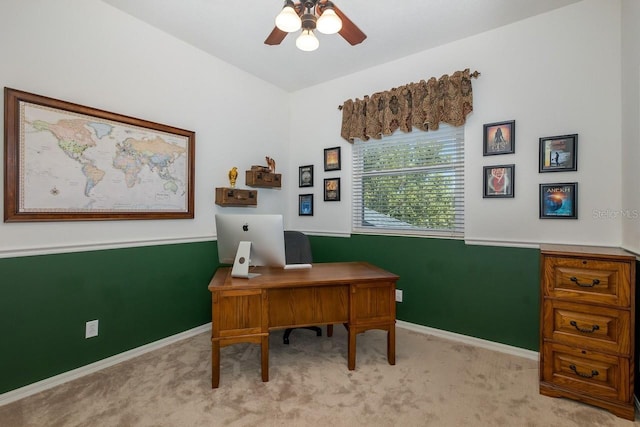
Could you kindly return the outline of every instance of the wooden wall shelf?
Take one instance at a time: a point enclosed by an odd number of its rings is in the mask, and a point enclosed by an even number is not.
[[[272,188],[281,188],[281,174],[266,172],[258,170],[246,170],[246,185],[253,187]]]
[[[221,206],[257,206],[257,190],[240,189],[221,187],[216,188],[215,203]]]

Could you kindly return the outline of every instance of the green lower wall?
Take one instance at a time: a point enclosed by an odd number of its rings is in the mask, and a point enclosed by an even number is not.
[[[0,353],[0,394],[210,322],[211,317],[210,296],[206,286],[218,266],[216,242],[195,243],[0,259],[0,335],[2,342]],[[380,266],[399,275],[398,287],[404,291],[404,302],[398,304],[397,319],[532,350],[538,349],[539,263],[538,250],[465,245],[463,241],[434,239],[354,235],[350,238],[311,237],[314,260],[318,262],[364,260]],[[85,321],[99,319],[99,337],[84,339]]]
[[[204,324],[211,321],[210,294],[206,286],[218,265],[216,242],[196,243],[0,259],[0,335],[2,342],[0,353],[0,394],[97,361]],[[85,321],[99,319],[99,336],[85,340]]]
[[[400,276],[396,287],[403,290],[403,302],[397,304],[397,318],[404,321],[536,351],[539,345],[539,250],[533,249],[467,245],[460,240],[354,235],[348,239],[320,237],[312,236],[314,261],[321,262],[355,260],[368,261]]]

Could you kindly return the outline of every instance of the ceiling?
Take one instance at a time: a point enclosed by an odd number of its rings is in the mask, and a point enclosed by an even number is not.
[[[367,40],[353,47],[337,34],[329,35],[317,33],[321,46],[314,52],[302,52],[295,47],[296,33],[288,35],[279,46],[269,46],[262,43],[274,27],[274,20],[284,4],[283,0],[257,0],[252,2],[223,0],[101,0],[249,73],[290,92],[308,87],[412,54],[502,26],[576,2],[581,0],[401,0],[393,1],[371,0],[332,0],[367,36]]]

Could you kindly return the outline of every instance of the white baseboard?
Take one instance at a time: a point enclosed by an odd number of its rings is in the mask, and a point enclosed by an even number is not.
[[[81,377],[106,368],[187,338],[203,333],[211,330],[211,323],[203,325],[113,356],[93,363],[8,392],[0,395],[0,406],[7,404]],[[397,320],[396,324],[398,327],[429,335],[435,336],[509,354],[534,360],[538,360],[538,353],[536,352],[472,337],[437,329]]]
[[[398,320],[397,319],[396,324],[399,327],[421,333],[431,335],[480,347],[533,360],[539,360],[539,353],[537,352],[516,347],[490,341],[451,332],[428,327]]]
[[[136,348],[81,367],[5,393],[0,394],[0,406],[10,403],[70,381],[106,368],[168,345],[179,341],[211,330],[211,323],[206,324]]]

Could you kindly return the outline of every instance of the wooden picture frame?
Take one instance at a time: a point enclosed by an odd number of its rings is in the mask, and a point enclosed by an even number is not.
[[[540,184],[539,209],[539,218],[569,219],[578,219],[578,182],[560,183]]]
[[[324,149],[324,171],[334,171],[341,170],[341,151],[340,147],[333,147]]]
[[[300,194],[299,197],[299,216],[313,216],[313,194]]]
[[[194,219],[194,190],[195,132],[143,120],[5,87],[5,159],[4,222],[166,219]]]
[[[299,188],[306,187],[313,187],[314,183],[313,181],[314,177],[314,165],[308,165],[304,166],[299,166]]]
[[[548,172],[577,171],[577,160],[578,134],[565,135],[539,138],[539,173]]]
[[[329,178],[324,180],[324,201],[340,201],[340,178]]]
[[[483,198],[514,198],[515,174],[515,164],[510,164],[508,165],[496,165],[483,167]]]
[[[507,121],[484,124],[483,127],[483,156],[506,154],[515,153],[515,120]]]

